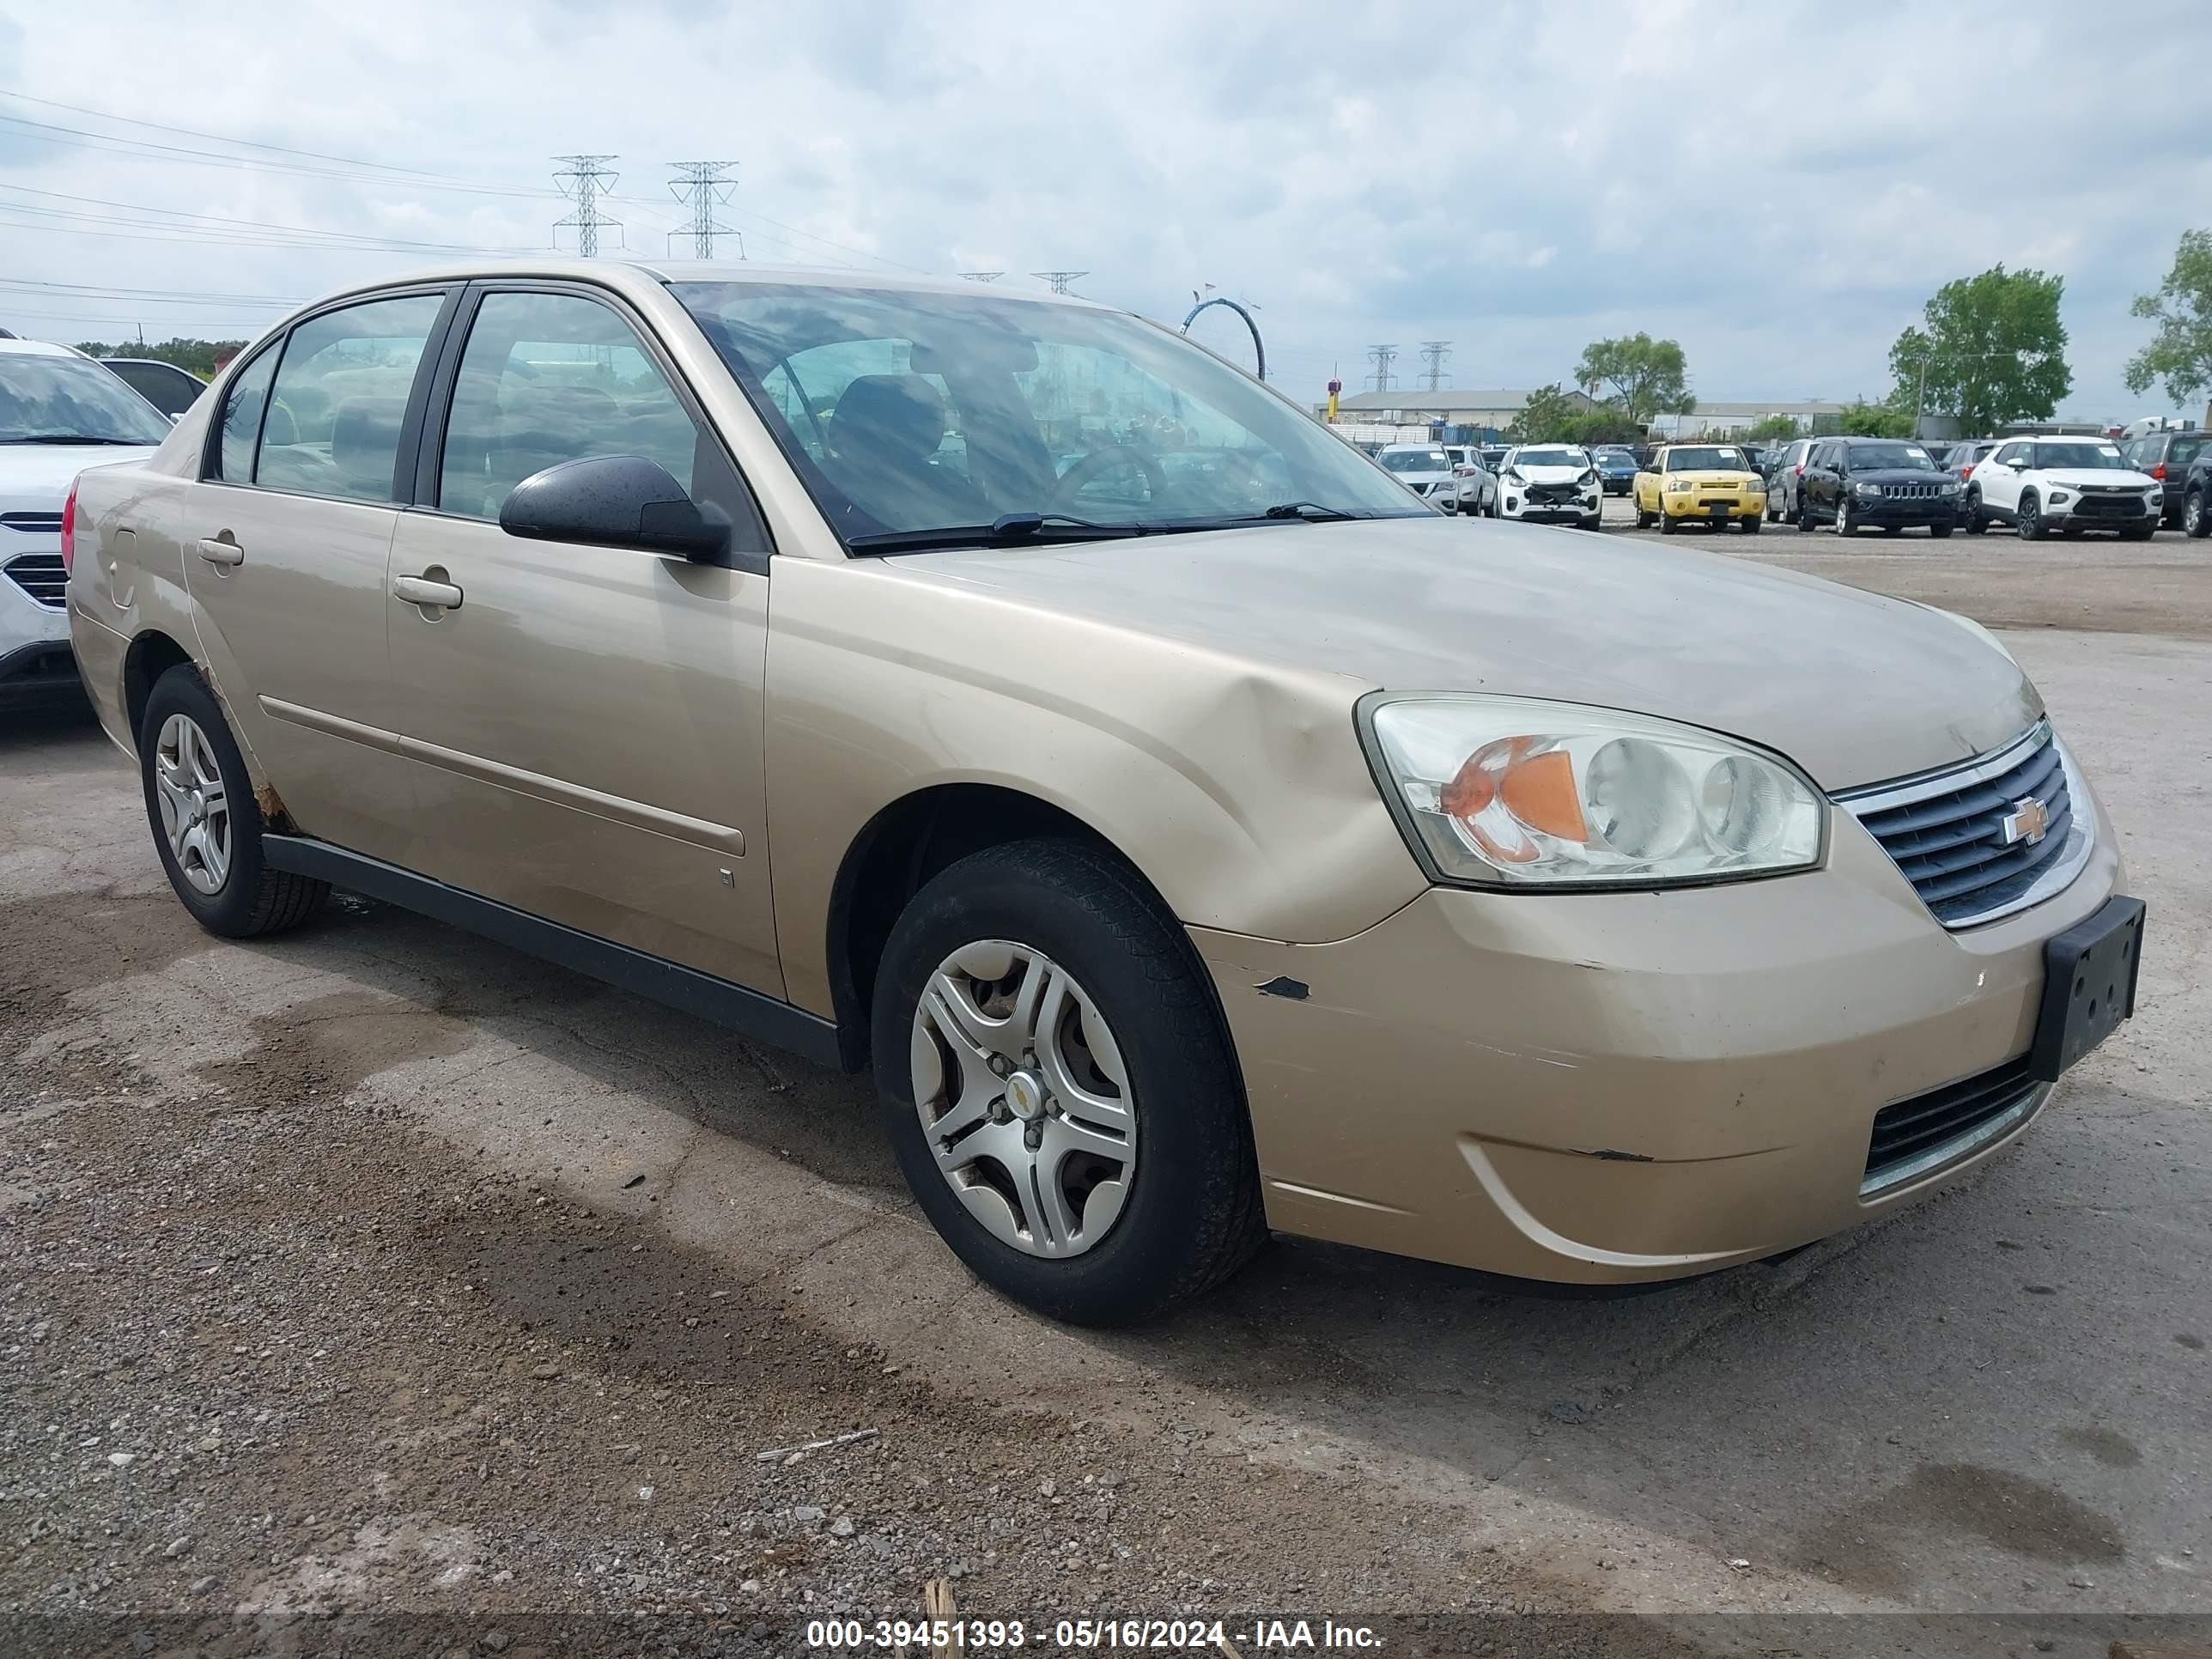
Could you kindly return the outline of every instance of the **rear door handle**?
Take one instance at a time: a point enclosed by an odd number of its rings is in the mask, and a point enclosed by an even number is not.
[[[234,541],[218,538],[203,538],[198,544],[198,556],[213,565],[236,566],[243,564],[245,555],[242,548]]]
[[[392,588],[394,596],[407,603],[426,607],[448,610],[458,608],[463,604],[463,592],[458,586],[422,577],[402,576],[393,579]]]

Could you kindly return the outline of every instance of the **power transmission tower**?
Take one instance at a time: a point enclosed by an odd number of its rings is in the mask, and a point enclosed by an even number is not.
[[[693,242],[693,257],[703,260],[714,258],[715,237],[726,234],[738,238],[739,259],[744,258],[741,234],[716,222],[713,209],[729,201],[735,185],[725,177],[725,171],[734,163],[693,161],[669,164],[678,176],[670,184],[672,193],[679,202],[687,202],[691,209],[690,222],[683,230],[668,233],[672,241],[677,235],[688,235]]]
[[[1398,355],[1398,348],[1393,343],[1382,343],[1370,348],[1366,355],[1370,361],[1375,363],[1376,368],[1367,377],[1378,392],[1392,389],[1394,383],[1390,367]]]
[[[1443,364],[1450,355],[1451,342],[1447,341],[1428,341],[1422,343],[1420,354],[1425,366],[1424,372],[1427,389],[1432,392],[1441,389],[1445,377]]]
[[[1053,292],[1057,295],[1066,295],[1070,293],[1070,283],[1089,273],[1085,270],[1063,270],[1031,272],[1032,276],[1048,283]]]
[[[958,272],[959,276],[967,280],[982,283],[991,283],[1006,274],[1003,270],[972,270]]]
[[[564,165],[564,171],[555,174],[555,181],[576,204],[574,213],[556,223],[555,229],[573,228],[576,234],[576,252],[583,258],[597,256],[600,230],[604,228],[621,229],[621,222],[607,216],[599,210],[599,198],[610,193],[618,176],[605,165],[618,158],[611,154],[575,154],[552,158]]]

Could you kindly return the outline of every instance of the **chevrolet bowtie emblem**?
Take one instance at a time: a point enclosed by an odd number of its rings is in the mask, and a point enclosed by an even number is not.
[[[2041,841],[2048,831],[2050,819],[2049,809],[2042,800],[2031,796],[2014,801],[2011,811],[2001,821],[2004,842],[2008,845],[2024,842],[2032,844]]]

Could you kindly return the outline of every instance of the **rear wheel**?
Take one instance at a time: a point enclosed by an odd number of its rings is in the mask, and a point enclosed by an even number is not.
[[[1961,526],[1968,535],[1978,536],[1985,532],[1990,523],[1984,513],[1978,490],[1970,490],[1965,501],[1960,522]]]
[[[2198,490],[2189,493],[2185,501],[2182,520],[2182,528],[2185,535],[2191,538],[2203,538],[2212,534],[2212,511],[2208,511],[2205,491]]]
[[[1222,1282],[1265,1241],[1256,1161],[1234,1060],[1188,940],[1134,874],[1113,855],[1076,842],[1036,840],[984,850],[949,866],[918,892],[894,927],[879,966],[872,1017],[878,1085],[890,1142],[918,1204],[967,1267],[1004,1293],[1051,1316],[1085,1324],[1118,1324],[1153,1317]]]
[[[166,873],[178,897],[204,928],[224,937],[247,938],[282,931],[306,921],[329,890],[326,884],[267,866],[262,851],[263,817],[252,782],[220,707],[192,665],[179,664],[159,678],[148,697],[139,732],[142,780],[150,824]]]
[[[1795,526],[1801,533],[1812,532],[1815,526],[1809,501],[1802,491],[1797,497]]]

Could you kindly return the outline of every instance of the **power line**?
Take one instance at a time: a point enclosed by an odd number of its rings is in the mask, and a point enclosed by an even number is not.
[[[1424,374],[1427,390],[1433,392],[1441,389],[1445,379],[1443,365],[1451,354],[1451,341],[1427,341],[1421,343],[1420,355],[1425,365]]]
[[[564,164],[565,170],[555,175],[555,181],[576,204],[573,215],[556,222],[554,229],[574,228],[576,233],[576,252],[587,258],[598,256],[599,231],[605,227],[620,230],[621,223],[599,211],[599,199],[610,192],[617,175],[605,165],[618,158],[614,154],[573,154],[553,158]]]
[[[692,238],[695,258],[707,261],[715,257],[714,239],[719,235],[738,235],[738,258],[744,258],[741,234],[715,221],[714,208],[729,202],[734,186],[725,176],[725,170],[734,163],[704,161],[669,163],[678,175],[669,187],[678,201],[688,201],[692,210],[689,225],[669,235],[688,234]]]
[[[0,184],[0,191],[59,202],[116,209],[122,213],[155,217],[121,217],[82,212],[77,206],[54,208],[0,201],[0,210],[74,220],[93,226],[114,225],[180,233],[176,237],[161,239],[235,243],[246,246],[364,247],[385,251],[525,254],[537,250],[517,246],[493,246],[380,236],[171,210],[109,199],[90,198],[10,184]],[[257,232],[275,234],[289,240],[275,242],[252,234]]]
[[[1369,360],[1376,364],[1376,369],[1367,377],[1378,392],[1392,389],[1394,383],[1390,367],[1398,356],[1398,347],[1393,343],[1382,343],[1370,347],[1366,354]]]
[[[1053,292],[1057,295],[1068,295],[1071,290],[1070,286],[1073,281],[1089,274],[1088,270],[1062,270],[1030,272],[1031,276],[1049,284]]]

